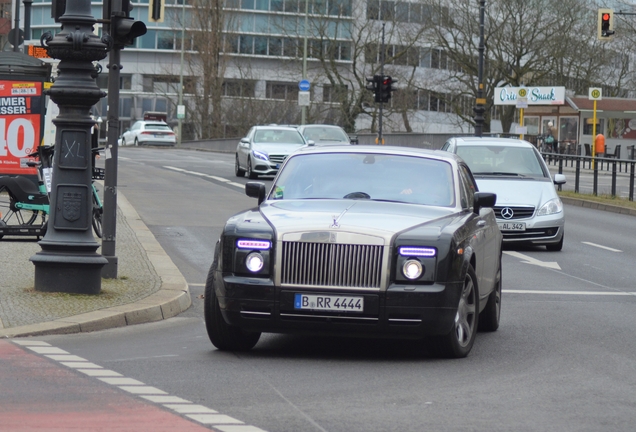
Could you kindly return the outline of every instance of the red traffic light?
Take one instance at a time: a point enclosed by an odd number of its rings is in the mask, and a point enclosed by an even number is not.
[[[605,13],[602,15],[602,19],[605,21],[608,21],[610,19],[610,15],[609,13]]]

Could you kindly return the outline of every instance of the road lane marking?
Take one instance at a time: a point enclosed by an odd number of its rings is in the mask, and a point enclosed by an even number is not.
[[[605,246],[597,244],[590,242],[586,242],[584,241],[581,243],[586,244],[595,247],[603,249],[614,252],[622,252],[624,251],[620,250]]]
[[[161,389],[147,385],[142,382],[132,378],[128,378],[111,370],[104,369],[100,366],[78,356],[73,355],[44,341],[18,340],[13,340],[13,342],[60,364],[74,369],[98,380],[156,404],[162,404],[162,406],[201,424],[212,425],[221,432],[266,432],[260,428],[246,424],[239,420],[218,412],[210,408],[200,405],[179,397],[170,395]],[[171,357],[171,355],[157,357]]]
[[[196,176],[209,178],[218,181],[237,187],[242,188],[246,185],[239,183],[230,181],[230,180],[220,177],[206,174],[198,172],[186,170],[181,168],[169,166],[164,166],[164,168],[175,171],[187,174],[195,175]]]
[[[609,292],[587,291],[558,291],[536,290],[503,290],[503,293],[531,294],[538,294],[561,295],[576,295],[599,296],[636,296],[636,292]]]
[[[529,264],[557,270],[561,270],[561,269],[557,262],[547,262],[541,261],[532,257],[522,254],[518,252],[510,251],[504,251],[502,252],[508,255],[522,260],[521,262]]]

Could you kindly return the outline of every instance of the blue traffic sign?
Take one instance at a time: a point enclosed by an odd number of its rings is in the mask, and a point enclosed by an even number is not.
[[[310,83],[308,80],[304,79],[299,82],[299,89],[302,91],[309,91],[310,89]]]

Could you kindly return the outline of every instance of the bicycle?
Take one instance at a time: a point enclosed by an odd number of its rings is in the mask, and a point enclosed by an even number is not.
[[[6,235],[19,236],[35,236],[39,239],[45,235],[50,211],[50,203],[49,199],[51,183],[53,146],[39,146],[37,151],[27,156],[40,159],[27,161],[28,166],[37,167],[38,187],[31,181],[23,176],[0,176],[0,240]],[[103,206],[93,181],[92,185],[92,227],[97,237],[102,238],[102,222]],[[92,179],[104,179],[104,169],[93,167]],[[102,149],[93,149],[94,154]]]

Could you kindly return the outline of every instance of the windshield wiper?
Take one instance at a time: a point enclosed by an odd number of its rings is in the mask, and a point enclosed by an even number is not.
[[[484,175],[503,176],[510,176],[521,177],[525,177],[524,175],[516,173],[510,172],[475,172],[477,173],[473,173],[473,175]]]

